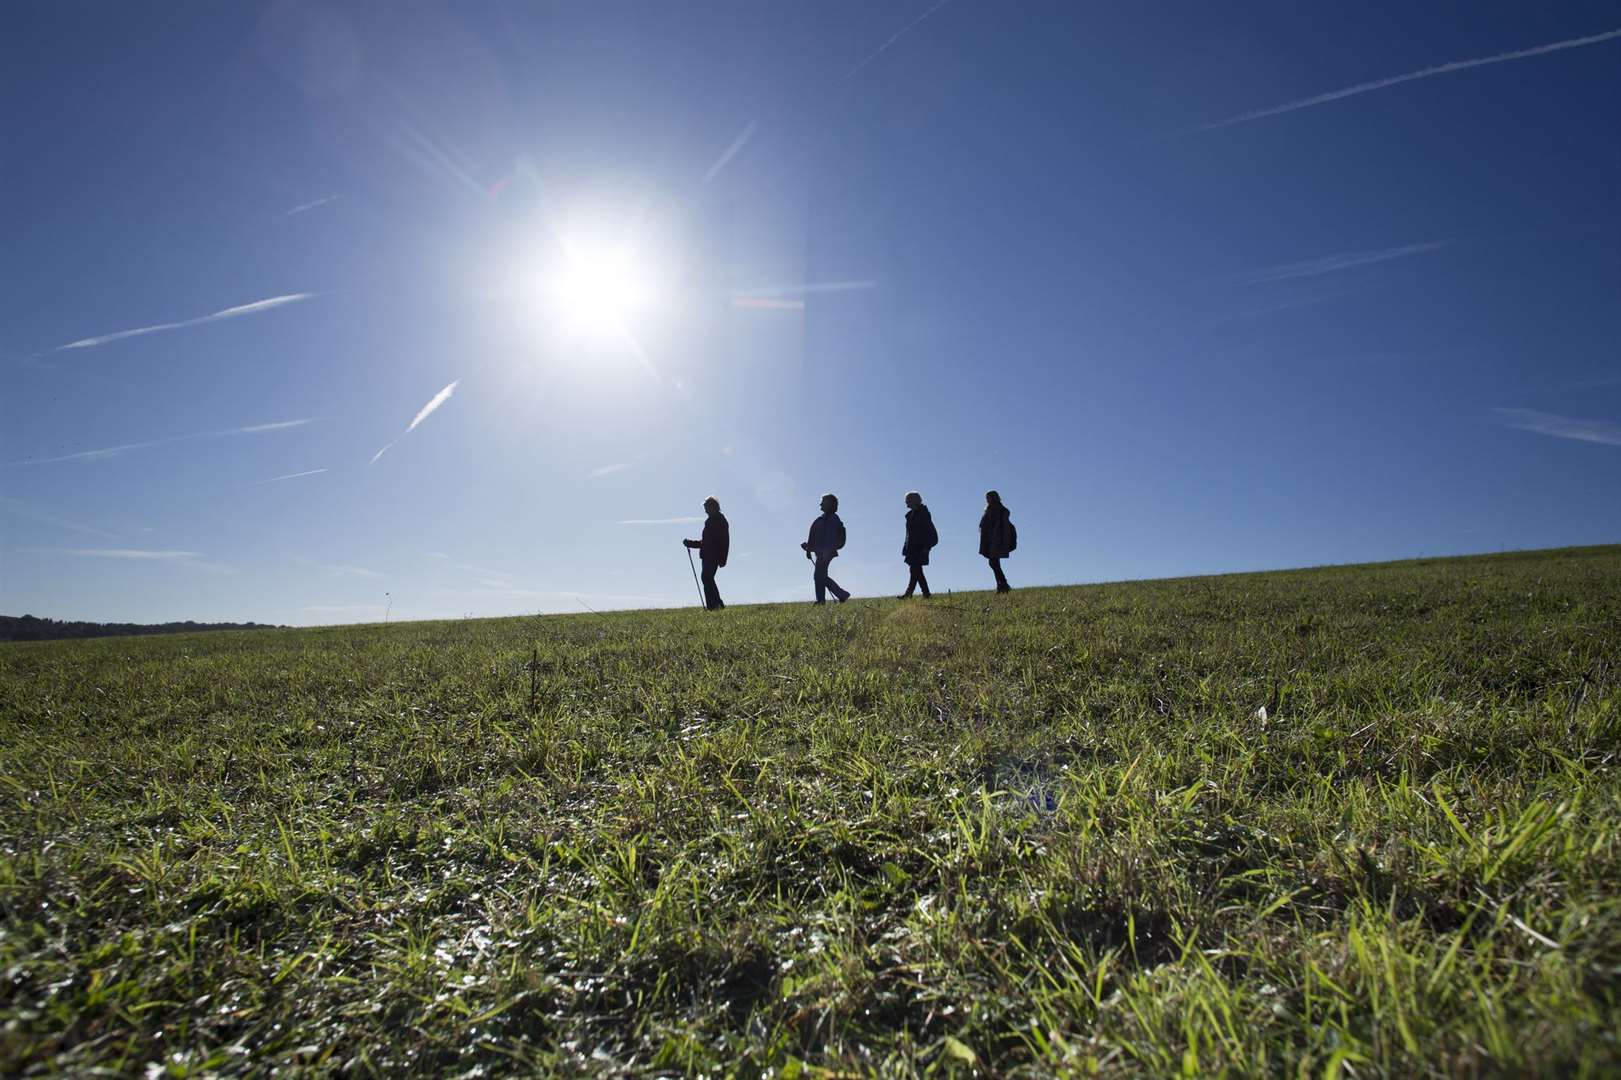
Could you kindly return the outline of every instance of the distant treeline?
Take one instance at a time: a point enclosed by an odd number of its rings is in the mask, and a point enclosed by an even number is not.
[[[201,623],[190,621],[149,624],[77,622],[40,618],[25,614],[21,617],[0,615],[0,641],[30,641],[132,635],[168,634],[220,630],[260,629],[278,629],[271,624],[247,623]]]

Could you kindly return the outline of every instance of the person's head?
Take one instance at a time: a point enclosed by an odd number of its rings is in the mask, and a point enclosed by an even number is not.
[[[829,493],[823,495],[820,502],[820,508],[825,513],[831,513],[837,511],[839,504],[839,499],[833,494]]]
[[[1001,498],[998,492],[994,490],[986,491],[985,499],[988,507],[1000,507],[1002,504]]]
[[[720,505],[717,498],[710,496],[704,500],[703,507],[706,512],[712,514],[720,511]]]
[[[916,491],[909,491],[904,497],[904,501],[906,506],[914,509],[922,505],[922,499],[920,493]]]

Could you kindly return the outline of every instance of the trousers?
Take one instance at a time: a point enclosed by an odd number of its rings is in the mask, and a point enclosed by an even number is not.
[[[831,554],[816,554],[813,580],[816,602],[825,603],[825,593],[830,591],[841,601],[847,599],[851,595],[828,576],[828,567],[835,556]]]
[[[701,578],[707,610],[718,610],[725,606],[719,593],[715,578],[718,564],[704,558],[701,562]]]

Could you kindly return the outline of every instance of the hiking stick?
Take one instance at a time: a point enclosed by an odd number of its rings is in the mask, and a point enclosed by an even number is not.
[[[701,607],[707,608],[707,602],[694,565],[691,548],[687,548],[689,559],[689,567],[692,571],[694,581],[697,591]]]

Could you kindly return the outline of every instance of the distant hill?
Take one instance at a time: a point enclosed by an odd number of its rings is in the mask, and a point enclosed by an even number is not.
[[[279,629],[272,624],[246,623],[201,623],[190,621],[157,624],[103,623],[53,620],[25,614],[21,616],[0,616],[0,641],[32,641],[117,636],[183,633],[222,630],[263,629]]]

